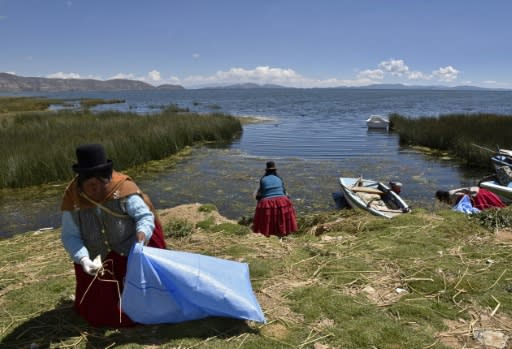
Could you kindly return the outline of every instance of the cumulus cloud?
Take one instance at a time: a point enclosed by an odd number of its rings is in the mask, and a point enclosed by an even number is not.
[[[151,81],[155,81],[153,82],[159,81],[161,80],[161,76],[159,71],[155,70],[153,70],[148,73],[148,79]]]
[[[117,73],[117,74],[108,78],[107,80],[116,79],[125,79],[138,80],[141,78],[137,78],[134,74],[128,73],[129,74],[123,73]]]
[[[451,66],[442,67],[437,70],[433,71],[433,75],[438,78],[439,81],[447,82],[451,82],[457,79],[459,72],[459,71],[450,65]]]
[[[345,86],[350,87],[361,86],[391,81],[422,81],[435,80],[445,82],[452,82],[457,79],[460,72],[452,66],[441,67],[429,74],[416,70],[411,70],[402,59],[390,59],[379,63],[375,69],[370,68],[359,70],[354,78],[343,79],[332,77],[317,79],[304,76],[290,68],[286,68],[266,66],[257,66],[251,69],[236,67],[226,70],[220,70],[211,75],[196,75],[184,77],[171,76],[165,77],[156,69],[150,71],[145,75],[119,72],[107,79],[124,79],[139,80],[153,85],[168,84],[178,84],[189,88],[211,86],[227,85],[243,83],[274,84],[289,87],[305,88],[318,87],[332,87]],[[85,78],[76,73],[68,73],[58,72],[47,77],[64,78]],[[101,79],[102,78],[88,76],[87,78]]]
[[[59,72],[51,74],[45,76],[48,78],[52,78],[69,79],[79,79],[81,78],[80,74],[76,73],[70,73]]]
[[[357,77],[361,79],[380,80],[382,80],[384,77],[384,73],[381,69],[377,69],[371,70],[372,69],[368,69],[358,73]]]
[[[403,60],[399,60],[389,59],[391,60],[380,62],[379,67],[384,71],[390,73],[395,76],[401,76],[405,74],[410,70]]]
[[[370,84],[380,81],[384,77],[384,72],[378,69],[370,70],[371,69],[360,71],[355,79],[342,79],[334,78],[316,79],[303,76],[292,69],[272,67],[268,66],[258,66],[253,69],[249,69],[237,67],[224,71],[218,71],[214,74],[209,76],[189,76],[175,82],[188,87],[194,87],[220,85],[226,85],[242,83],[273,84],[289,87],[303,88],[318,87],[359,86]]]

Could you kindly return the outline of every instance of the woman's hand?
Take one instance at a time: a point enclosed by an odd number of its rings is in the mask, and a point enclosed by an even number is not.
[[[140,231],[139,232],[138,231],[136,235],[137,237],[137,241],[140,242],[145,242],[146,238],[146,236],[144,232]]]

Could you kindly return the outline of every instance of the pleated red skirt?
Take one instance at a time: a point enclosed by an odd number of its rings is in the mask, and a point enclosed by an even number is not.
[[[296,215],[295,210],[291,201],[287,196],[278,196],[259,200],[255,211],[252,228],[253,232],[262,234],[266,236],[274,235],[279,236],[285,236],[297,230]]]
[[[103,275],[98,275],[96,278],[84,272],[80,264],[74,264],[76,280],[75,299],[74,307],[76,312],[81,316],[92,326],[99,327],[103,326],[112,327],[127,327],[136,325],[127,315],[122,312],[122,305],[119,304],[120,296],[122,294],[127,265],[127,257],[112,251],[108,254],[103,262],[103,266],[104,270]],[[158,223],[148,244],[148,246],[159,248],[165,248],[165,242],[161,225]]]
[[[490,191],[482,188],[480,188],[476,196],[472,198],[473,202],[473,206],[481,210],[483,210],[494,207],[497,208],[501,208],[507,206],[503,202],[497,195]]]

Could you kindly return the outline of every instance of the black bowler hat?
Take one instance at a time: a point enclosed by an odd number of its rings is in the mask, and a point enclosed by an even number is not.
[[[72,166],[73,171],[80,174],[106,173],[112,173],[112,169],[113,165],[112,160],[106,158],[105,150],[101,144],[84,144],[86,145],[81,145],[76,148],[76,155],[78,162]]]
[[[266,170],[276,170],[276,167],[274,161],[268,161],[266,164]]]

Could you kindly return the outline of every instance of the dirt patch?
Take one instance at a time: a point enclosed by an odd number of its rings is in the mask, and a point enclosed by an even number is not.
[[[496,240],[499,242],[507,244],[512,244],[512,229],[501,229],[496,231]]]
[[[225,217],[221,215],[215,210],[207,211],[209,210],[202,211],[201,208],[203,205],[199,203],[194,203],[192,204],[186,204],[162,210],[159,211],[160,220],[164,226],[170,222],[174,220],[184,220],[194,225],[211,217],[213,217],[215,224],[227,223],[231,223],[236,224],[236,221],[230,220]]]
[[[483,349],[500,348],[498,349],[510,348],[512,344],[511,336],[512,324],[512,319],[505,315],[497,314],[488,310],[480,311],[473,310],[469,312],[473,320],[468,321],[461,319],[457,321],[451,320],[445,320],[448,330],[441,333],[437,336],[439,341],[445,345],[452,348],[474,348]]]

